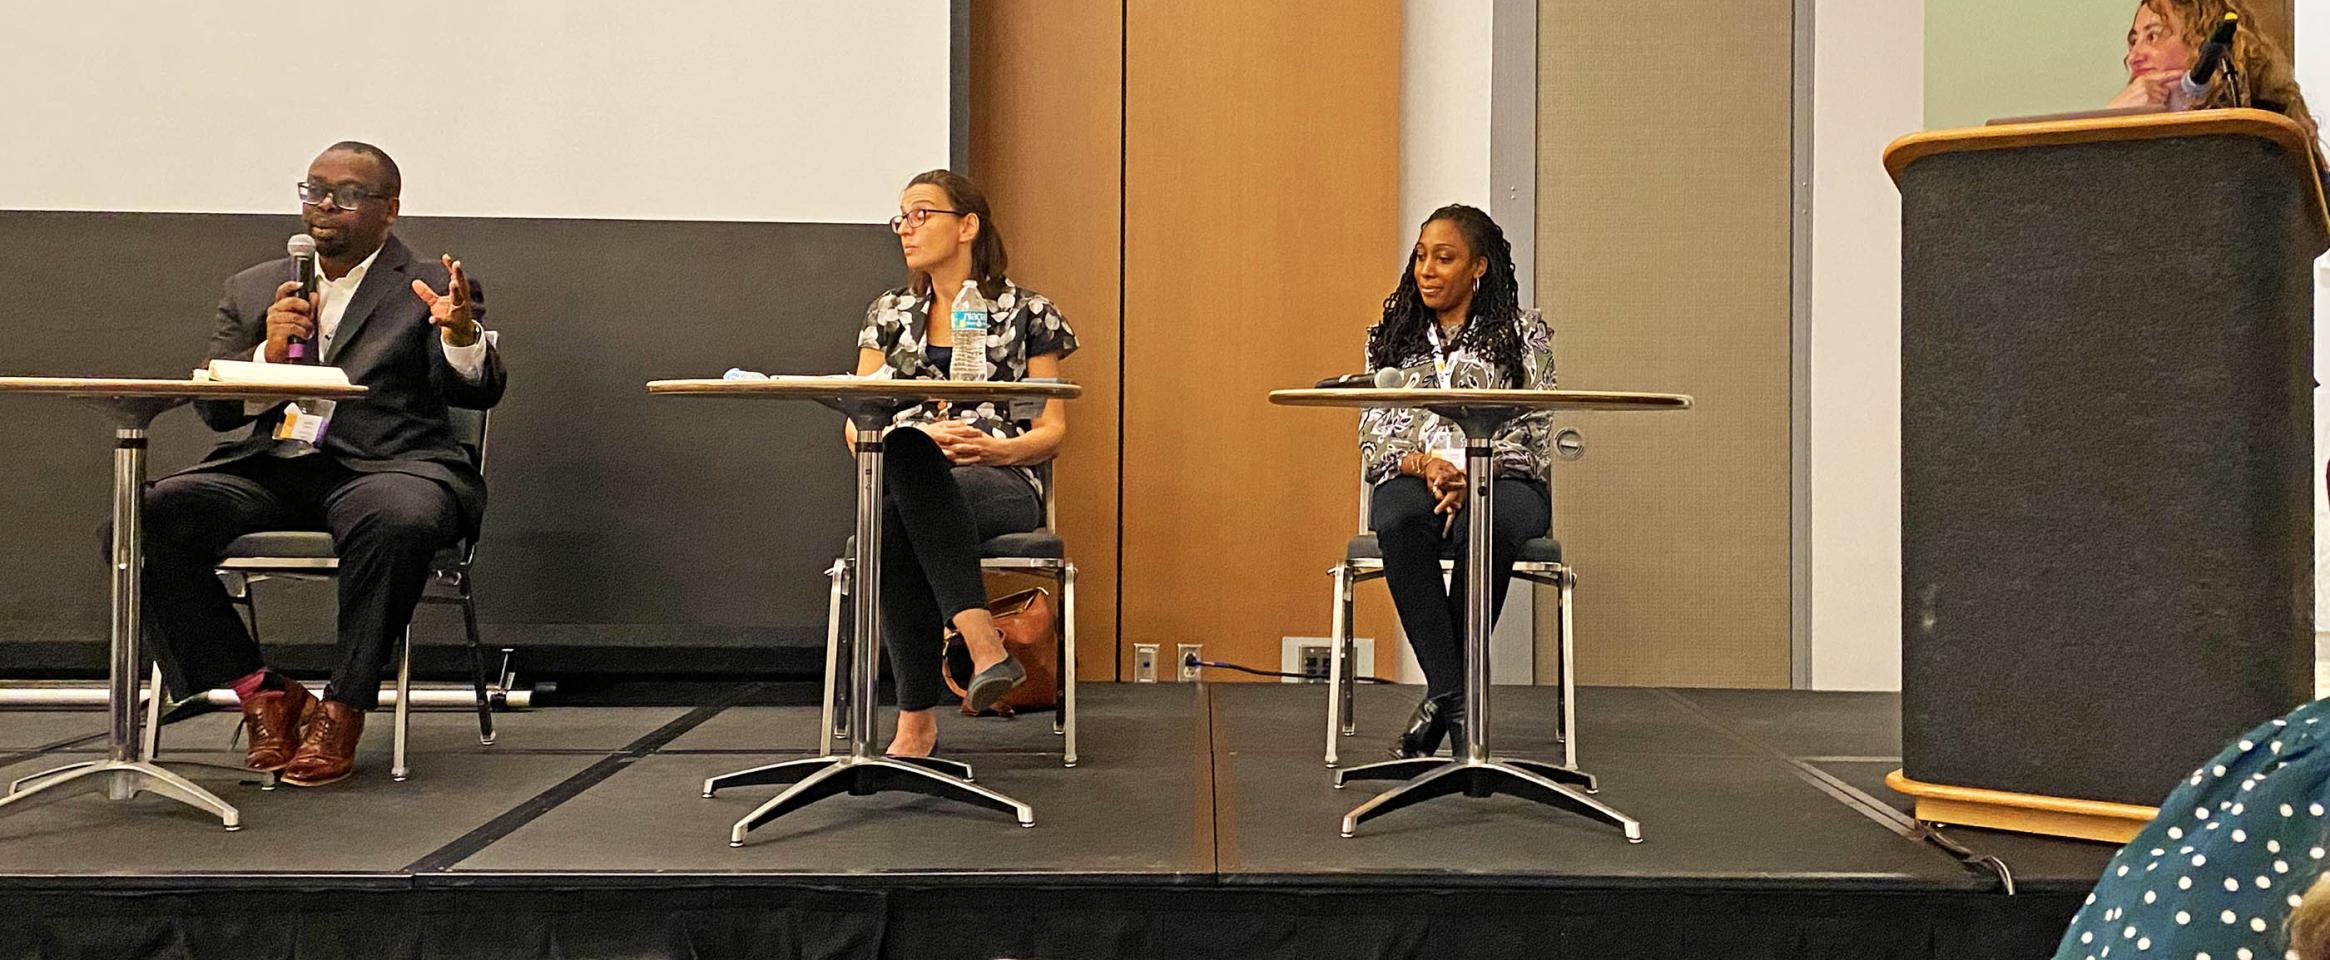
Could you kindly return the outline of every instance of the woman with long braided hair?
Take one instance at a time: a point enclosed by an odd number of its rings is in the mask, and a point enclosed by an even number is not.
[[[1367,482],[1373,485],[1369,519],[1381,545],[1386,579],[1404,629],[1427,678],[1427,694],[1391,751],[1394,757],[1430,756],[1453,729],[1461,743],[1463,664],[1460,642],[1465,606],[1466,489],[1473,482],[1495,482],[1492,612],[1501,608],[1520,546],[1546,533],[1550,520],[1546,453],[1551,431],[1550,415],[1542,412],[1511,421],[1494,437],[1496,477],[1467,477],[1462,431],[1425,409],[1366,410],[1358,434]],[[1522,308],[1509,242],[1495,222],[1478,208],[1450,204],[1427,217],[1395,290],[1384,302],[1382,320],[1369,333],[1367,353],[1369,371],[1396,370],[1412,385],[1462,389],[1504,388],[1553,389],[1555,378],[1550,329],[1535,310]],[[1442,581],[1440,562],[1451,556],[1458,562],[1452,586]]]

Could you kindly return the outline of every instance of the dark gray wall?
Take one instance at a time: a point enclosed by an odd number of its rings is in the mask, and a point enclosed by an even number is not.
[[[773,372],[838,373],[854,363],[854,335],[867,303],[901,276],[895,242],[880,225],[780,224],[405,218],[397,231],[421,256],[452,251],[484,285],[512,381],[494,420],[488,478],[493,493],[479,558],[479,594],[489,642],[522,646],[570,644],[690,649],[822,643],[825,568],[847,535],[852,501],[839,417],[810,404],[648,398],[642,384],[652,378],[716,376],[733,364]],[[296,218],[267,216],[0,212],[0,288],[12,291],[0,322],[0,375],[183,375],[201,360],[223,278],[278,253]],[[0,399],[0,519],[11,545],[0,553],[0,641],[88,641],[103,637],[107,594],[93,532],[105,509],[110,467],[104,420],[65,401]],[[328,634],[328,592],[287,586],[263,598],[269,631],[286,637]],[[151,462],[155,477],[194,461],[216,437],[182,409],[157,422]],[[0,644],[0,677],[39,665],[20,662],[34,646]],[[326,603],[298,602],[302,590]]]

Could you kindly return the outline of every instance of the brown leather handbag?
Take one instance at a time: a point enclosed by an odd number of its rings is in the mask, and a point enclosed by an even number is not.
[[[1003,637],[1005,648],[1026,669],[1026,679],[987,710],[986,715],[1010,717],[1023,710],[1047,710],[1057,708],[1058,649],[1057,644],[1058,617],[1047,590],[1031,588],[990,601],[988,608]],[[964,697],[972,671],[972,659],[959,634],[950,627],[945,638],[941,672],[947,685],[958,697]],[[976,715],[965,701],[961,709],[965,715]]]

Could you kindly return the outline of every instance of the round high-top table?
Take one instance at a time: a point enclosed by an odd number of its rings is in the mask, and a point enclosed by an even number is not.
[[[707,778],[701,795],[711,797],[719,788],[769,784],[792,785],[732,825],[730,846],[741,846],[750,830],[823,798],[844,792],[861,797],[888,790],[920,793],[1011,813],[1022,827],[1034,826],[1033,810],[1028,805],[973,782],[969,764],[932,757],[889,757],[874,750],[879,656],[884,433],[898,413],[932,400],[965,403],[1074,399],[1082,388],[1068,383],[882,379],[782,376],[759,380],[659,380],[646,384],[650,395],[815,402],[844,414],[853,429],[856,467],[856,508],[854,626],[851,654],[854,688],[851,702],[849,755],[800,758]]]
[[[1686,395],[1630,392],[1387,388],[1278,390],[1268,395],[1271,403],[1288,406],[1360,408],[1423,408],[1458,426],[1466,436],[1467,518],[1464,743],[1453,745],[1453,758],[1421,757],[1386,761],[1335,771],[1335,787],[1362,780],[1407,780],[1348,812],[1341,821],[1341,836],[1352,837],[1360,823],[1417,803],[1458,792],[1477,798],[1503,793],[1570,810],[1621,828],[1630,843],[1643,840],[1640,822],[1587,795],[1595,791],[1595,778],[1575,768],[1575,725],[1567,722],[1564,764],[1495,757],[1489,749],[1489,638],[1492,614],[1490,574],[1494,484],[1478,480],[1495,476],[1493,438],[1506,423],[1535,411],[1556,409],[1629,411],[1687,409],[1693,401]],[[1574,710],[1574,698],[1564,697],[1564,710]]]
[[[230,832],[240,828],[239,812],[214,794],[163,767],[144,749],[138,737],[139,653],[142,623],[143,503],[147,433],[153,418],[173,407],[196,400],[259,400],[354,399],[367,393],[362,386],[292,385],[175,380],[44,377],[0,377],[0,393],[60,396],[84,401],[105,410],[114,424],[111,551],[111,618],[106,759],[65,765],[18,780],[0,800],[0,809],[49,790],[102,790],[110,800],[126,800],[145,790],[213,813]],[[173,760],[175,765],[212,766]]]

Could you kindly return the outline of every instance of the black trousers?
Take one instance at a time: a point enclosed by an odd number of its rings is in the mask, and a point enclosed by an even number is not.
[[[1462,633],[1466,600],[1469,506],[1460,510],[1445,537],[1442,532],[1448,518],[1432,513],[1434,500],[1420,477],[1399,476],[1378,485],[1372,493],[1371,522],[1382,549],[1386,581],[1409,642],[1426,676],[1430,696],[1462,692],[1464,684]],[[1541,482],[1501,476],[1495,480],[1492,554],[1492,625],[1505,600],[1520,545],[1547,532],[1550,521],[1549,493]],[[1454,576],[1444,584],[1439,563],[1450,556],[1455,559]]]
[[[956,614],[986,604],[986,592],[979,564],[979,543],[998,535],[1033,531],[1043,524],[1041,497],[1018,471],[998,466],[953,466],[926,433],[902,427],[887,435],[880,592],[883,642],[891,664],[901,710],[923,710],[937,705],[943,686],[941,671],[943,630]]]
[[[433,555],[458,540],[464,521],[453,492],[434,480],[404,474],[356,472],[322,453],[295,458],[249,457],[209,471],[172,475],[150,485],[144,493],[146,536],[143,588],[149,649],[163,651],[172,689],[183,695],[217,687],[264,667],[261,651],[236,611],[214,569],[225,547],[239,536],[264,530],[322,530],[331,532],[338,557],[338,659],[323,697],[361,709],[376,708],[382,670],[399,643],[426,582]]]

